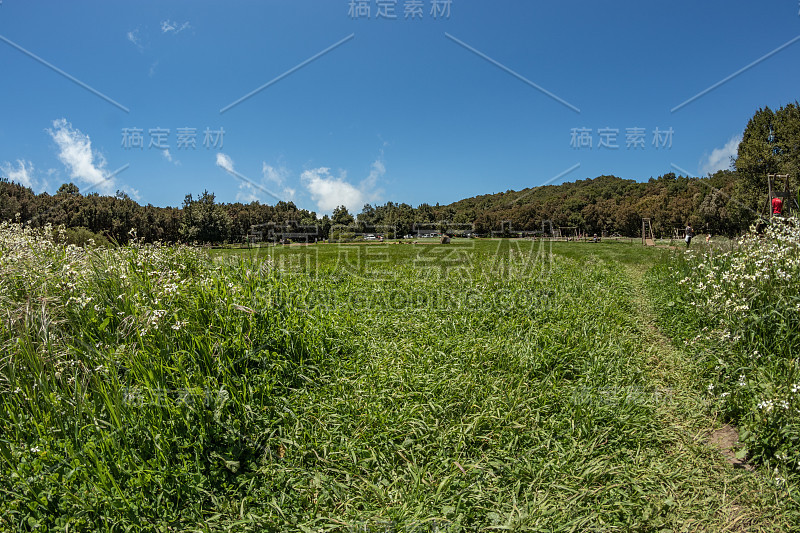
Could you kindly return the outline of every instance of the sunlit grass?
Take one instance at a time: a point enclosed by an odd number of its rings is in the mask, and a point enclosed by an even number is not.
[[[193,531],[349,530],[356,531],[602,530],[721,529],[736,515],[731,507],[763,506],[757,522],[782,528],[790,519],[770,494],[753,492],[754,482],[720,472],[720,458],[665,420],[662,413],[673,394],[652,379],[648,351],[631,297],[636,287],[622,265],[643,269],[659,252],[616,243],[534,243],[527,241],[466,241],[452,245],[331,245],[208,255],[192,248],[135,245],[116,249],[78,248],[57,244],[39,234],[8,225],[0,227],[2,325],[0,475],[0,526],[6,530]]]

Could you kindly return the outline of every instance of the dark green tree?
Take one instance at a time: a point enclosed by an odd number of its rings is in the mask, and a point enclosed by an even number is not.
[[[745,190],[762,192],[766,187],[766,175],[770,173],[776,173],[779,167],[779,158],[776,151],[775,124],[775,114],[768,106],[757,111],[749,121],[744,131],[734,164],[737,172],[741,179]]]
[[[353,217],[345,206],[339,206],[334,209],[332,214],[331,221],[334,226],[349,226],[353,225],[355,221]]]
[[[180,231],[181,238],[187,242],[212,243],[219,243],[227,241],[230,236],[231,222],[230,218],[222,206],[215,203],[215,194],[206,191],[195,201],[191,194],[186,195],[183,206],[183,218]]]
[[[57,191],[56,196],[78,196],[80,192],[78,186],[72,183],[66,183],[61,185]]]

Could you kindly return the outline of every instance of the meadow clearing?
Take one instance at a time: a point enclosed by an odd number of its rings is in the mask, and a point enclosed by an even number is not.
[[[618,242],[590,243],[473,239],[445,245],[338,244],[207,251],[188,247],[133,244],[113,249],[60,245],[50,232],[0,225],[0,392],[0,530],[12,531],[790,531],[800,522],[798,317],[800,313],[798,232],[792,223],[762,238],[751,237],[722,251],[698,243],[690,253]],[[725,453],[713,444],[715,432],[728,423],[740,428],[742,444]]]

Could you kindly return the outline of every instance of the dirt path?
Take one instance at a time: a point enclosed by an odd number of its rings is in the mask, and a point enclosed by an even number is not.
[[[677,455],[688,465],[699,465],[706,474],[705,479],[698,479],[698,490],[713,490],[716,495],[715,505],[710,505],[709,512],[714,511],[715,526],[702,525],[702,530],[737,531],[783,531],[786,525],[776,518],[781,513],[774,501],[766,503],[766,495],[772,492],[752,467],[736,459],[734,449],[739,437],[735,429],[708,415],[709,405],[695,382],[701,371],[692,358],[674,346],[658,328],[642,270],[630,267],[628,271],[633,287],[631,298],[643,336],[643,349],[648,354],[649,372],[656,390],[667,391],[658,407],[658,415],[672,431],[674,440],[673,449],[666,451]]]

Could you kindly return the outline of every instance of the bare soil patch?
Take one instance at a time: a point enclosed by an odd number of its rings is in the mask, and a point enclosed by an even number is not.
[[[734,427],[727,424],[716,430],[711,432],[707,441],[710,444],[719,448],[726,460],[736,468],[740,468],[749,471],[753,471],[755,467],[736,457],[736,448],[739,443],[739,437],[738,430]]]

